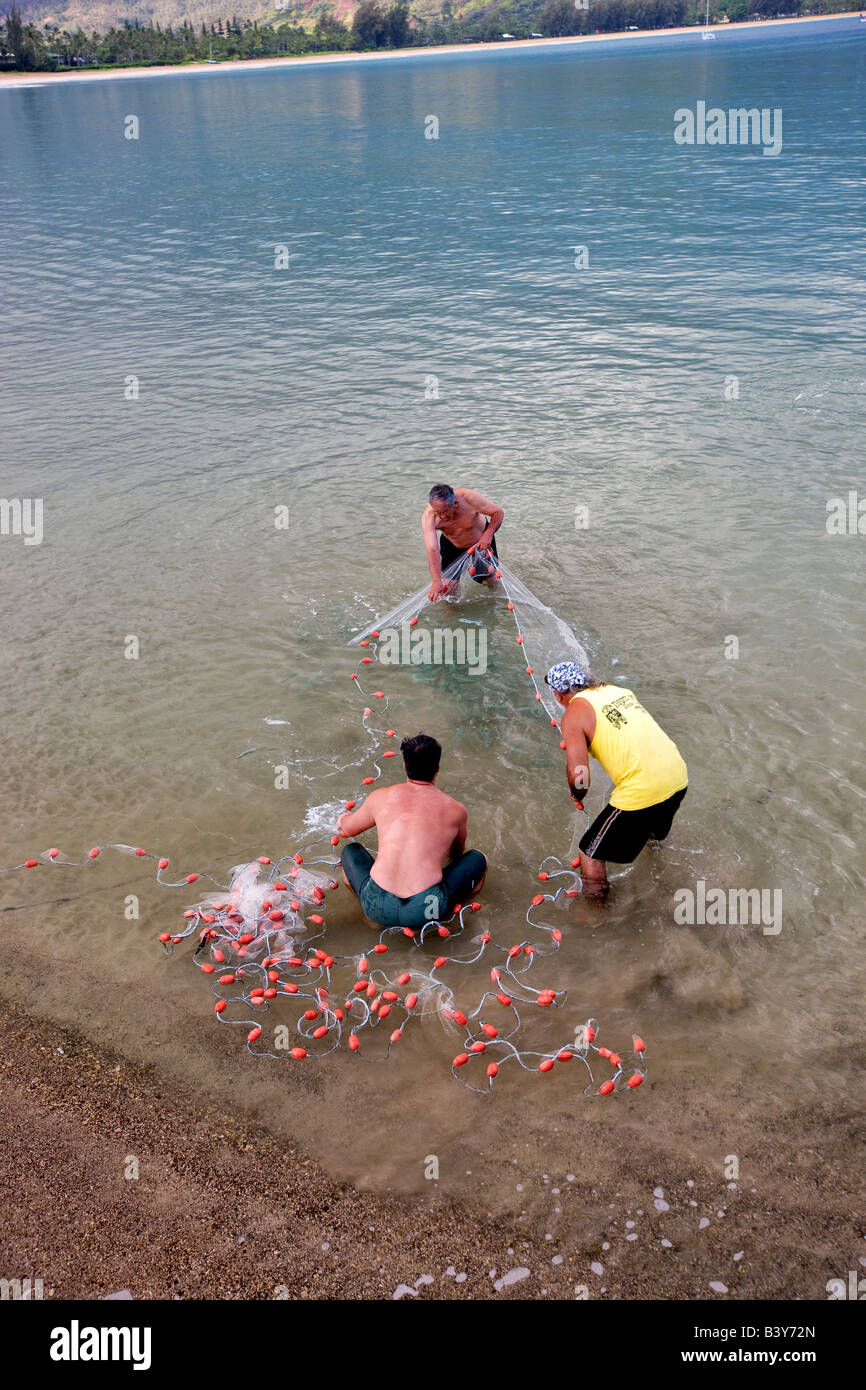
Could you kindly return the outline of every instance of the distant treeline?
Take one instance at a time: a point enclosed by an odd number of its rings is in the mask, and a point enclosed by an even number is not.
[[[704,22],[705,0],[595,0],[588,9],[577,8],[573,0],[513,0],[491,4],[459,18],[446,0],[440,18],[429,22],[411,16],[405,0],[386,5],[374,0],[362,0],[349,27],[333,17],[321,18],[312,30],[276,20],[271,25],[226,17],[198,27],[185,23],[175,27],[127,22],[104,33],[68,32],[53,24],[24,23],[14,4],[0,27],[0,66],[20,70],[52,70],[100,66],[137,66],[270,57],[318,52],[351,51],[494,41],[506,34],[514,38],[551,37],[622,31],[633,25],[641,29],[660,29]],[[832,13],[840,7],[834,0],[786,0],[710,0],[710,22],[727,16],[731,21]]]

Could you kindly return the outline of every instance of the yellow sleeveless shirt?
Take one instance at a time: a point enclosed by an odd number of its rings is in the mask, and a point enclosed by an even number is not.
[[[630,690],[605,683],[597,689],[588,689],[572,697],[586,700],[596,712],[596,731],[588,750],[614,781],[615,786],[610,796],[610,804],[615,808],[628,811],[644,809],[664,801],[688,784],[687,767],[676,745],[637,700]]]

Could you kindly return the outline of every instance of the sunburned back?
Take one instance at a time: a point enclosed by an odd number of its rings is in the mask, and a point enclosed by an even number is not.
[[[373,880],[383,888],[399,897],[408,897],[420,892],[441,880],[443,864],[452,848],[464,821],[465,813],[460,803],[430,784],[408,782],[381,791],[377,796],[376,821],[379,848],[371,873]]]

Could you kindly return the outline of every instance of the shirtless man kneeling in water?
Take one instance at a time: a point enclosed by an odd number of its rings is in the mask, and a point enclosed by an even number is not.
[[[353,842],[345,847],[340,858],[345,883],[356,896],[367,918],[378,927],[419,927],[449,918],[455,903],[465,904],[481,888],[487,871],[487,858],[477,850],[466,851],[467,814],[465,806],[435,787],[442,749],[435,739],[421,733],[401,743],[407,782],[373,791],[359,809],[341,814],[336,829],[342,838],[350,838],[376,826],[380,848],[375,858],[363,845]]]
[[[429,601],[434,601],[449,590],[443,579],[443,571],[474,545],[480,551],[492,548],[493,556],[497,555],[495,535],[504,517],[503,510],[477,492],[466,488],[453,489],[450,485],[437,484],[430,490],[428,504],[422,515],[422,527],[432,581],[428,594]],[[495,569],[487,557],[479,554],[475,560],[476,574],[472,577],[479,583],[494,577]],[[437,541],[437,529],[441,533]]]

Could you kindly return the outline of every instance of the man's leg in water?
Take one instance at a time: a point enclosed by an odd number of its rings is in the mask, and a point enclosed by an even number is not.
[[[464,853],[461,858],[443,869],[442,885],[447,896],[450,910],[457,902],[462,906],[475,895],[480,892],[485,880],[488,866],[487,858],[479,851],[472,850]]]
[[[579,870],[584,887],[587,896],[601,896],[605,895],[609,887],[606,871],[606,861],[589,858],[583,851],[579,851]]]

